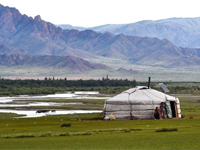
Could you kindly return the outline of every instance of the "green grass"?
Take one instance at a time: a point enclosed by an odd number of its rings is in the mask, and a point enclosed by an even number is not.
[[[91,118],[95,118],[101,116],[98,114],[85,114],[77,116],[71,115],[52,116],[37,118],[2,118],[0,121],[0,148],[3,149],[155,149],[159,147],[159,149],[198,149],[200,145],[198,141],[200,137],[200,128],[199,119],[191,118],[182,119],[150,120],[137,120],[115,121],[91,120]],[[161,130],[163,129],[177,129],[177,132],[156,132],[157,130]],[[60,126],[65,123],[70,123],[71,127],[62,127]],[[83,118],[80,120],[77,118]]]
[[[179,97],[181,106],[182,114],[184,116],[189,117],[196,118],[200,119],[200,97],[198,96],[194,96],[190,95],[186,96],[182,95],[177,96]]]
[[[24,115],[19,115],[12,113],[0,113],[0,119],[4,118],[17,117],[23,116]]]
[[[198,96],[186,95],[177,95],[180,98],[182,115],[186,117],[179,119],[149,120],[135,120],[113,121],[108,121],[100,120],[102,114],[97,113],[95,114],[63,115],[53,116],[48,116],[36,118],[16,118],[17,115],[9,114],[0,114],[0,150],[9,149],[17,149],[21,150],[26,149],[49,149],[47,150],[57,149],[61,150],[72,149],[199,149],[200,147],[200,104]],[[64,124],[70,126],[61,127]]]
[[[51,117],[36,119],[22,119],[15,120],[14,124],[12,124],[12,120],[6,127],[6,132],[1,132],[1,136],[0,145],[1,149],[155,149],[159,147],[159,149],[198,149],[200,145],[198,141],[200,137],[199,130],[200,126],[198,126],[199,120],[195,119],[188,119],[158,120],[142,120],[120,121],[84,121],[70,120],[71,126],[67,128],[61,128],[60,126],[63,121],[57,120],[62,117],[51,116]],[[157,132],[155,131],[162,128],[176,128],[179,130],[175,132]],[[67,119],[68,118],[63,118],[63,120]],[[15,123],[15,129],[13,130],[14,126]],[[2,129],[2,123],[1,126]]]

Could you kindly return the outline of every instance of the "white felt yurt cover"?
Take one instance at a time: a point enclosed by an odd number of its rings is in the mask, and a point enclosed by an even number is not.
[[[176,102],[177,106],[178,116],[179,119],[181,117],[181,113],[179,99],[153,89],[148,89],[147,87],[143,86],[137,86],[139,87],[132,88],[128,90],[123,92],[120,94],[108,99],[105,101],[104,110],[104,119],[109,119],[109,115],[114,115],[118,120],[121,119],[153,119],[154,117],[154,111],[156,107],[159,107],[161,102],[172,101]]]

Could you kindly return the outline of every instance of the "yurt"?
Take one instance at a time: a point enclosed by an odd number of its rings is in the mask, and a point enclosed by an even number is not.
[[[137,86],[137,87],[129,89],[130,90],[125,91],[120,94],[106,100],[104,106],[104,118],[105,120],[109,120],[111,116],[115,118],[117,120],[122,120],[141,119],[155,119],[154,114],[156,107],[160,108],[160,104],[163,102],[165,105],[167,118],[181,118],[181,112],[179,99],[156,90],[149,88],[145,86]]]

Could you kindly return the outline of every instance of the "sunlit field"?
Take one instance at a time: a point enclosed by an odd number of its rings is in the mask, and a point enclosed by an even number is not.
[[[199,141],[200,137],[200,99],[198,96],[180,94],[176,96],[180,99],[181,105],[181,109],[183,118],[179,119],[149,120],[139,120],[105,121],[101,119],[102,115],[101,113],[89,114],[76,114],[40,117],[36,118],[18,118],[21,117],[14,114],[0,113],[0,149],[73,149],[199,149],[200,145]],[[99,104],[100,109],[103,109],[103,104],[104,100],[99,100],[95,102]],[[86,100],[91,105],[91,100]],[[96,106],[94,103],[90,107]]]

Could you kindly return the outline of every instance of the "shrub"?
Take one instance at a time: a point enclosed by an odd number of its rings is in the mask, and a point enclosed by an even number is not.
[[[60,126],[63,127],[70,127],[71,125],[71,123],[64,123]]]

